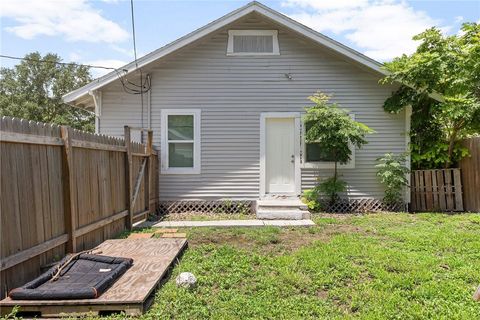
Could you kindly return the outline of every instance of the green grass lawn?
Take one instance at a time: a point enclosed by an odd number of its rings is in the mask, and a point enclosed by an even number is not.
[[[328,319],[480,319],[480,303],[473,301],[472,296],[480,281],[480,214],[451,215],[439,214],[373,214],[360,216],[346,215],[321,215],[314,217],[317,227],[283,229],[275,228],[187,229],[189,246],[168,280],[158,292],[152,307],[144,317],[148,319]],[[175,277],[182,271],[193,272],[198,279],[198,286],[192,290],[176,288]]]

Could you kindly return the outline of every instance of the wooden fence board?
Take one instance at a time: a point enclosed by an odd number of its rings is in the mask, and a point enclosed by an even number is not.
[[[0,188],[1,222],[0,259],[3,266],[0,275],[0,297],[4,297],[7,291],[28,281],[39,274],[41,266],[61,258],[68,252],[91,248],[125,230],[129,207],[127,205],[127,174],[125,140],[66,128],[63,135],[60,127],[31,121],[2,117],[0,121],[0,165],[1,175]],[[149,209],[148,204],[153,203],[146,215],[158,208],[158,165],[151,164],[145,172],[139,190],[137,204],[132,212],[132,217]],[[132,152],[145,154],[147,145],[132,142]],[[143,157],[135,157],[132,161],[138,171]],[[152,152],[152,163],[158,161],[157,153]],[[145,183],[151,181],[150,188],[145,188]],[[147,198],[142,192],[148,192]]]
[[[432,187],[433,205],[433,210],[439,210],[439,204],[438,206],[439,201],[438,192],[439,192],[438,188],[437,179],[437,174],[436,170],[432,170],[431,176],[432,180]]]
[[[437,174],[439,189],[439,202],[440,210],[443,211],[447,210],[445,196],[445,187],[444,176],[442,170],[436,170]]]
[[[425,208],[428,212],[429,211],[433,209],[433,202],[432,185],[431,180],[432,180],[431,176],[432,172],[431,170],[427,170],[424,172],[425,188]]]
[[[464,201],[464,207],[465,211],[476,212],[480,212],[480,137],[474,137],[465,140],[461,143],[470,151],[470,155],[460,161],[459,166],[461,169],[461,176],[463,185]]]
[[[462,188],[460,170],[454,170],[453,173],[453,179],[454,183],[453,184],[454,188],[453,192],[455,201],[455,207],[456,211],[463,211],[462,190]]]
[[[416,170],[412,172],[411,179],[412,202],[411,205],[413,211],[463,211],[462,192],[462,185],[460,169],[444,169],[442,170]]]
[[[420,199],[421,203],[421,207],[419,208],[423,211],[426,210],[425,190],[424,181],[424,175],[422,174],[420,175],[419,176],[419,188],[421,197]]]
[[[446,200],[447,210],[449,211],[453,211],[454,204],[453,201],[452,182],[451,175],[451,170],[449,169],[444,170],[445,184],[446,192],[445,190]]]

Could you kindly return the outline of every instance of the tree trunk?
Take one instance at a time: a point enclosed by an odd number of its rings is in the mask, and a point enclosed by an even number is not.
[[[335,157],[334,168],[334,177],[333,175],[334,186],[336,186],[337,178],[337,161]],[[337,195],[336,196],[336,192],[332,193],[330,201],[332,205],[335,203]]]
[[[449,139],[449,145],[447,157],[447,161],[445,163],[445,169],[448,169],[450,166],[452,162],[453,150],[454,148],[457,135],[457,131],[455,129]]]

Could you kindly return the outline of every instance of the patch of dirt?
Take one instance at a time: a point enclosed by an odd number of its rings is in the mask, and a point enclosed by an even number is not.
[[[323,300],[327,300],[328,296],[328,291],[321,289],[320,288],[317,292],[317,297]]]
[[[217,233],[211,231],[205,234],[199,233],[189,239],[189,246],[193,247],[208,244],[214,244],[223,245],[227,244],[245,250],[252,250],[252,247],[257,247],[264,252],[293,252],[316,241],[328,242],[335,236],[339,234],[349,234],[354,233],[367,235],[370,234],[361,227],[345,224],[337,224],[333,225],[327,225],[305,228],[282,228],[279,233],[265,238],[256,238],[251,234],[239,234],[229,230],[221,230]]]
[[[192,238],[193,239],[188,238],[189,246],[193,248],[197,246],[205,245],[210,244],[215,244],[222,245],[227,244],[235,246],[243,249],[251,247],[252,241],[243,235],[236,235],[231,233],[227,233],[222,231],[217,233],[199,234]]]

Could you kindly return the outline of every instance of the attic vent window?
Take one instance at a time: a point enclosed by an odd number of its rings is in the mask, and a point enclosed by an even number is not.
[[[236,55],[279,55],[278,34],[278,30],[229,30],[228,44],[227,49],[227,55],[235,56]]]

